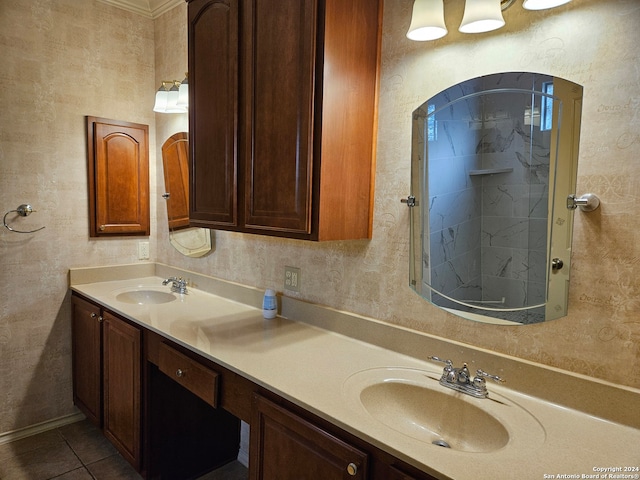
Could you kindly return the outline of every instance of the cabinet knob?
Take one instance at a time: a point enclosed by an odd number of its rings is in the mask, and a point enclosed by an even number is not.
[[[349,463],[347,467],[347,472],[350,476],[354,476],[356,475],[358,470],[357,465],[353,463]]]
[[[103,317],[101,316],[98,317],[98,322],[101,323],[103,322]]]
[[[98,315],[94,312],[93,312],[90,314],[91,318],[96,318],[97,316]]]
[[[99,229],[100,231],[104,231],[106,228],[106,226],[104,225],[100,225]]]
[[[185,374],[185,372],[181,369],[177,369],[176,374],[177,377],[183,377]]]

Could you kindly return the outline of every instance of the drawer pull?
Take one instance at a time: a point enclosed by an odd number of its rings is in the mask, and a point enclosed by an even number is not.
[[[357,465],[353,463],[349,463],[347,467],[347,473],[351,476],[356,476],[358,470]]]
[[[176,374],[177,377],[183,377],[185,374],[185,372],[181,369],[177,369]]]

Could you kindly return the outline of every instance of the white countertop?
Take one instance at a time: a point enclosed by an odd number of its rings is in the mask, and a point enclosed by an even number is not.
[[[410,438],[381,423],[366,412],[352,392],[354,379],[365,370],[394,368],[424,371],[431,379],[437,379],[442,369],[440,365],[420,360],[301,322],[280,318],[263,320],[261,310],[192,288],[187,295],[178,295],[175,301],[157,305],[138,305],[115,300],[118,293],[140,287],[168,292],[170,287],[161,287],[162,277],[149,276],[134,279],[74,284],[72,289],[136,323],[161,334],[301,406],[357,436],[438,478],[465,479],[524,479],[563,478],[558,475],[578,475],[570,478],[640,478],[640,451],[640,430],[594,417],[565,407],[557,406],[489,382],[488,387],[494,401],[464,396],[463,400],[489,410],[509,431],[510,441],[506,446],[488,453],[466,452],[439,447]],[[611,475],[625,474],[629,477],[605,476],[599,469],[621,468]],[[447,394],[458,397],[462,395],[439,386],[436,380],[430,380]]]

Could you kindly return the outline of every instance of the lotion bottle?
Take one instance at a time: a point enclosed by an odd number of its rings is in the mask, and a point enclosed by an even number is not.
[[[277,303],[275,291],[272,289],[267,289],[264,294],[262,307],[263,311],[263,317],[266,319],[272,319],[276,317],[277,313]]]

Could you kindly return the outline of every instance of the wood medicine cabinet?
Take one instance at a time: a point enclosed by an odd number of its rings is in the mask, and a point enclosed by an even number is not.
[[[87,116],[89,204],[90,237],[121,236],[148,236],[150,232],[149,193],[148,125]]]

